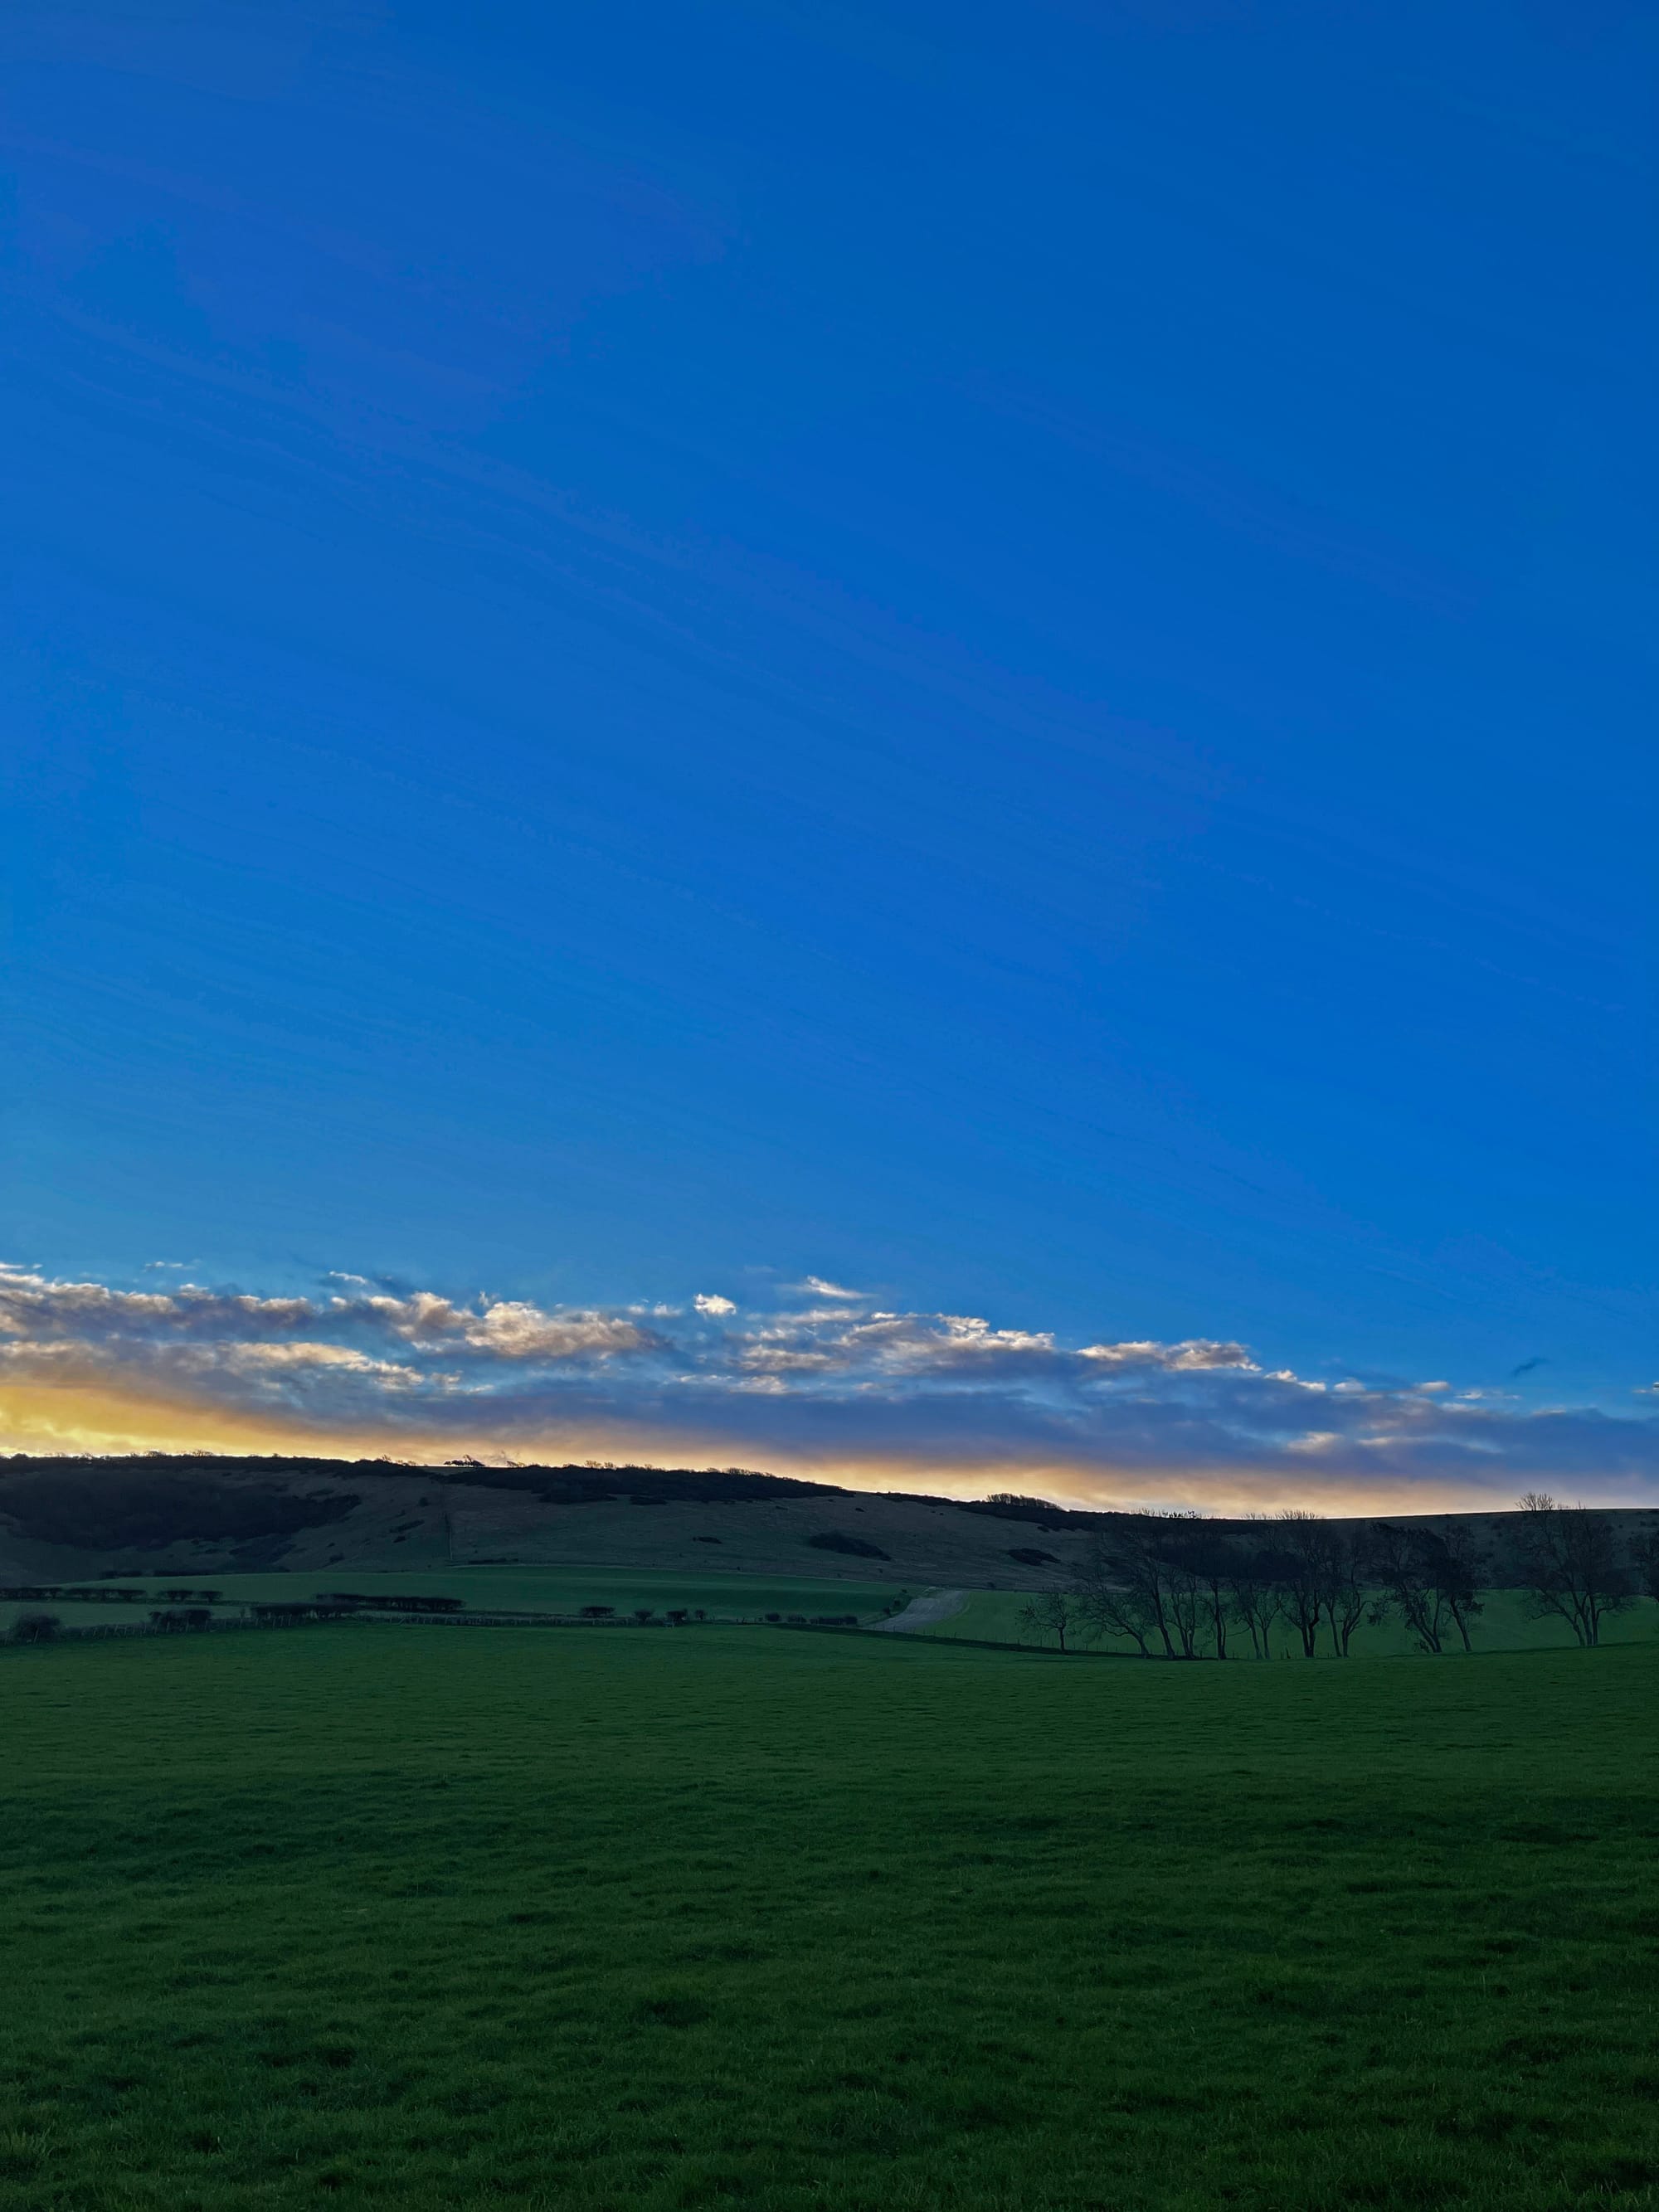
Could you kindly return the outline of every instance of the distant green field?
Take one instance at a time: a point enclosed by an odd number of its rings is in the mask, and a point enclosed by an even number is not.
[[[801,1615],[856,1613],[863,1621],[879,1618],[924,1586],[906,1592],[895,1585],[718,1573],[698,1576],[629,1569],[550,1569],[505,1566],[365,1572],[325,1569],[314,1572],[119,1577],[120,1587],[141,1589],[146,1595],[132,1606],[52,1601],[48,1607],[69,1627],[144,1620],[168,1587],[211,1587],[222,1592],[222,1611],[265,1600],[283,1601],[339,1588],[364,1592],[416,1592],[454,1596],[479,1609],[572,1612],[588,1603],[609,1603],[624,1615],[639,1607],[702,1608],[712,1620],[754,1620],[770,1612]],[[1053,1637],[1036,1637],[1018,1619],[1029,1593],[973,1590],[960,1612],[921,1633],[939,1639],[981,1638],[1054,1648]],[[1563,1622],[1530,1620],[1517,1592],[1491,1591],[1474,1640],[1481,1650],[1568,1648],[1572,1640]],[[1628,1613],[1609,1618],[1605,1632],[1608,1643],[1659,1641],[1659,1605],[1644,1600]],[[1396,1624],[1357,1631],[1352,1647],[1354,1656],[1394,1656],[1409,1651],[1409,1639]],[[8,1632],[19,1614],[43,1607],[0,1601],[0,1636]],[[1234,1656],[1249,1656],[1249,1639],[1236,1631]],[[1133,1645],[1107,1641],[1087,1648],[1133,1651]]]
[[[1518,1591],[1498,1590],[1485,1593],[1486,1610],[1472,1635],[1478,1651],[1568,1649],[1574,1644],[1571,1632],[1559,1619],[1531,1619]],[[1054,1636],[1038,1636],[1019,1620],[1028,1594],[1014,1592],[972,1592],[960,1612],[919,1632],[937,1638],[987,1638],[1056,1649]],[[1659,1642],[1659,1604],[1644,1598],[1628,1612],[1609,1617],[1602,1632],[1607,1644]],[[1378,1627],[1363,1626],[1355,1632],[1351,1649],[1354,1657],[1392,1657],[1412,1650],[1411,1638],[1398,1623],[1390,1621]],[[1229,1657],[1250,1658],[1249,1635],[1230,1628]],[[1134,1652],[1132,1642],[1107,1639],[1085,1648]],[[1293,1641],[1290,1632],[1277,1631],[1277,1644],[1288,1651]],[[1321,1652],[1328,1651],[1328,1637],[1321,1630]]]
[[[286,1601],[337,1589],[366,1593],[386,1591],[454,1596],[479,1609],[571,1612],[590,1603],[609,1603],[625,1614],[639,1607],[702,1608],[713,1618],[754,1618],[768,1612],[878,1615],[901,1594],[891,1585],[713,1572],[701,1576],[629,1569],[451,1568],[368,1572],[340,1567],[308,1573],[212,1574],[117,1577],[120,1588],[141,1588],[147,1595],[133,1607],[102,1601],[86,1606],[55,1600],[47,1607],[70,1626],[144,1620],[168,1587],[210,1588],[222,1591],[227,1607],[266,1601]],[[18,1613],[44,1608],[0,1601],[0,1633],[9,1628]]]
[[[15,2212],[214,2212],[329,2203],[426,2211],[512,2202],[565,2212],[661,2212],[734,2203],[782,2211],[1321,2212],[1351,2205],[1523,2212],[1659,2206],[1659,1653],[1650,1645],[1484,1657],[1469,1665],[1087,1666],[912,1640],[713,1629],[677,1637],[536,1630],[442,1633],[352,1626],[272,1636],[88,1644],[0,1651],[5,2004],[0,2008],[0,2204]]]

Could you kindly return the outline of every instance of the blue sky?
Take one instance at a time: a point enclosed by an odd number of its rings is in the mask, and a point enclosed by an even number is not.
[[[1,23],[8,922],[5,1254],[33,1290],[15,1332],[14,1440],[270,1433],[713,1452],[959,1485],[990,1465],[1102,1493],[1207,1495],[1231,1483],[1493,1486],[1537,1466],[1587,1492],[1656,1489],[1654,1163],[1655,143],[1659,23],[1636,6],[951,5],[283,5],[21,3]],[[1111,1420],[1048,1360],[1150,1345]],[[1281,1374],[1372,1408],[1369,1437],[1249,1395]],[[444,1409],[392,1372],[429,1340],[462,1347]],[[301,1301],[313,1361],[226,1318]],[[79,1335],[64,1315],[187,1281],[214,1300],[121,1307]],[[436,1337],[398,1319],[418,1295],[447,1303]]]

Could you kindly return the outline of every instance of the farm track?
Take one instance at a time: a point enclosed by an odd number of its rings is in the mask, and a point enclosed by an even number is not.
[[[873,1632],[907,1633],[939,1625],[964,1609],[969,1594],[964,1589],[936,1590],[913,1601],[902,1612],[890,1619],[873,1625]]]

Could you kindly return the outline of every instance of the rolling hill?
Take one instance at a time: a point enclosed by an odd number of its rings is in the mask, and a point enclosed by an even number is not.
[[[1118,1517],[1007,1496],[969,1503],[905,1493],[856,1492],[745,1470],[603,1466],[489,1467],[471,1461],[430,1468],[383,1461],[156,1455],[126,1457],[16,1457],[0,1461],[0,1580],[51,1580],[109,1575],[433,1569],[441,1565],[582,1565],[956,1585],[984,1589],[1037,1589],[1063,1578],[1098,1525]],[[1418,1516],[1469,1521],[1502,1580],[1506,1514]],[[1659,1528],[1659,1511],[1628,1510],[1615,1516],[1632,1528]]]

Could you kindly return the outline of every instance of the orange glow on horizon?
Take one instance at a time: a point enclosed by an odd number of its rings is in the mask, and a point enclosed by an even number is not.
[[[765,1471],[870,1491],[903,1491],[969,1499],[994,1491],[1014,1491],[1076,1507],[1195,1507],[1222,1514],[1268,1513],[1288,1505],[1332,1512],[1427,1511],[1506,1506],[1508,1499],[1438,1482],[1342,1482],[1288,1488],[1279,1470],[1225,1468],[1178,1471],[1073,1462],[892,1457],[843,1458],[694,1434],[653,1431],[638,1426],[438,1434],[410,1425],[319,1426],[289,1413],[242,1411],[92,1382],[0,1386],[0,1452],[64,1455],[171,1451],[395,1460],[417,1466],[469,1455],[556,1463],[599,1460],[660,1465],[761,1465]]]

